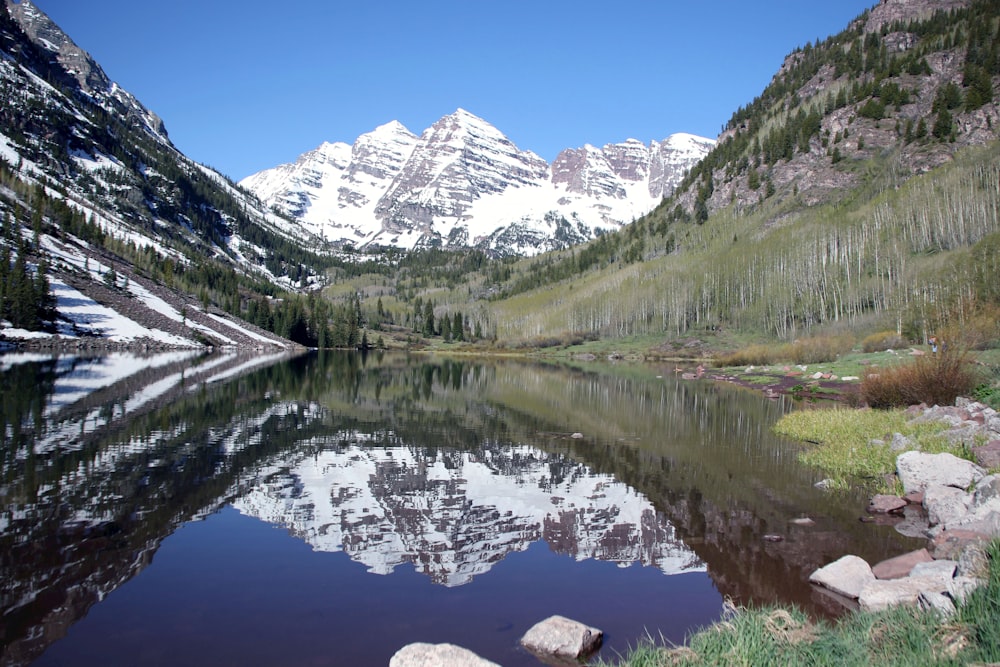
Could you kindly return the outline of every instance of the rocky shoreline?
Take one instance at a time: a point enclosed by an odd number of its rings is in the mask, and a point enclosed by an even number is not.
[[[960,398],[954,406],[913,406],[906,411],[913,420],[945,422],[950,426],[941,435],[957,447],[964,447],[976,461],[972,461],[947,453],[931,454],[917,450],[910,440],[897,433],[889,436],[889,446],[898,453],[895,476],[903,486],[903,496],[875,495],[867,511],[893,521],[897,530],[907,535],[927,537],[927,547],[872,565],[855,555],[848,555],[815,571],[809,581],[843,597],[844,604],[850,606],[856,603],[862,610],[875,611],[898,605],[909,605],[938,611],[945,619],[955,613],[955,605],[985,580],[984,548],[990,540],[1000,537],[1000,475],[988,473],[1000,467],[1000,413],[983,404]],[[871,441],[871,446],[886,446],[885,439]]]

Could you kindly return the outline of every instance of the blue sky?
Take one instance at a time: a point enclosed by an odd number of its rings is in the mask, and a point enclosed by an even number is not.
[[[38,0],[34,2],[96,59],[110,76],[163,118],[175,146],[194,159],[237,179],[293,159],[325,141],[353,142],[361,134],[396,119],[417,135],[442,116],[462,107],[492,123],[522,149],[531,150],[551,162],[562,149],[639,139],[647,143],[681,131],[714,138],[735,110],[759,95],[792,49],[838,32],[876,0],[698,0],[367,0],[302,0],[282,3],[257,0],[176,0],[158,3],[145,0]]]

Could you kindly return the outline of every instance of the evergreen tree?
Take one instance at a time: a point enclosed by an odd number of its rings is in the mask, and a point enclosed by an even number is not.
[[[434,336],[436,332],[433,308],[433,302],[429,300],[424,303],[422,330],[423,335],[429,337]]]
[[[953,129],[953,119],[951,114],[947,108],[942,107],[938,110],[932,130],[932,135],[936,138],[943,141],[949,138]]]
[[[456,312],[453,317],[453,322],[451,327],[453,339],[457,341],[465,341],[464,330],[464,324],[463,317],[460,312]]]
[[[451,342],[452,337],[451,322],[451,318],[446,314],[440,318],[440,333],[445,342]]]

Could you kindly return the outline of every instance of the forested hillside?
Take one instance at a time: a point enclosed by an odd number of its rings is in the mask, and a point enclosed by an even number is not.
[[[892,325],[916,340],[945,318],[966,316],[979,306],[998,303],[1000,278],[1000,155],[996,90],[1000,82],[1000,2],[980,0],[966,7],[907,20],[879,22],[880,5],[840,34],[792,53],[765,92],[731,118],[716,149],[691,171],[678,193],[627,229],[580,248],[516,265],[498,289],[506,298],[490,304],[491,318],[499,338],[527,338],[565,332],[585,332],[608,336],[663,333],[676,335],[698,328],[732,327],[790,337],[827,325],[858,327]]]

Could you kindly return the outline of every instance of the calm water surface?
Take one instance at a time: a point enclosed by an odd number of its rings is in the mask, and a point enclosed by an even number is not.
[[[797,464],[798,445],[773,436],[769,427],[791,406],[728,386],[679,380],[655,367],[568,367],[527,363],[347,353],[248,357],[181,353],[151,357],[56,358],[22,355],[0,357],[3,427],[0,532],[0,648],[3,665],[386,665],[393,652],[413,641],[457,643],[505,666],[539,664],[517,645],[529,626],[553,614],[566,615],[605,630],[604,658],[612,658],[648,635],[676,641],[719,618],[724,597],[739,604],[787,602],[824,616],[839,608],[807,585],[808,573],[850,551],[874,561],[915,547],[892,529],[858,522],[865,496],[825,494],[812,486],[822,475]],[[806,515],[817,522],[809,528],[789,523]]]

